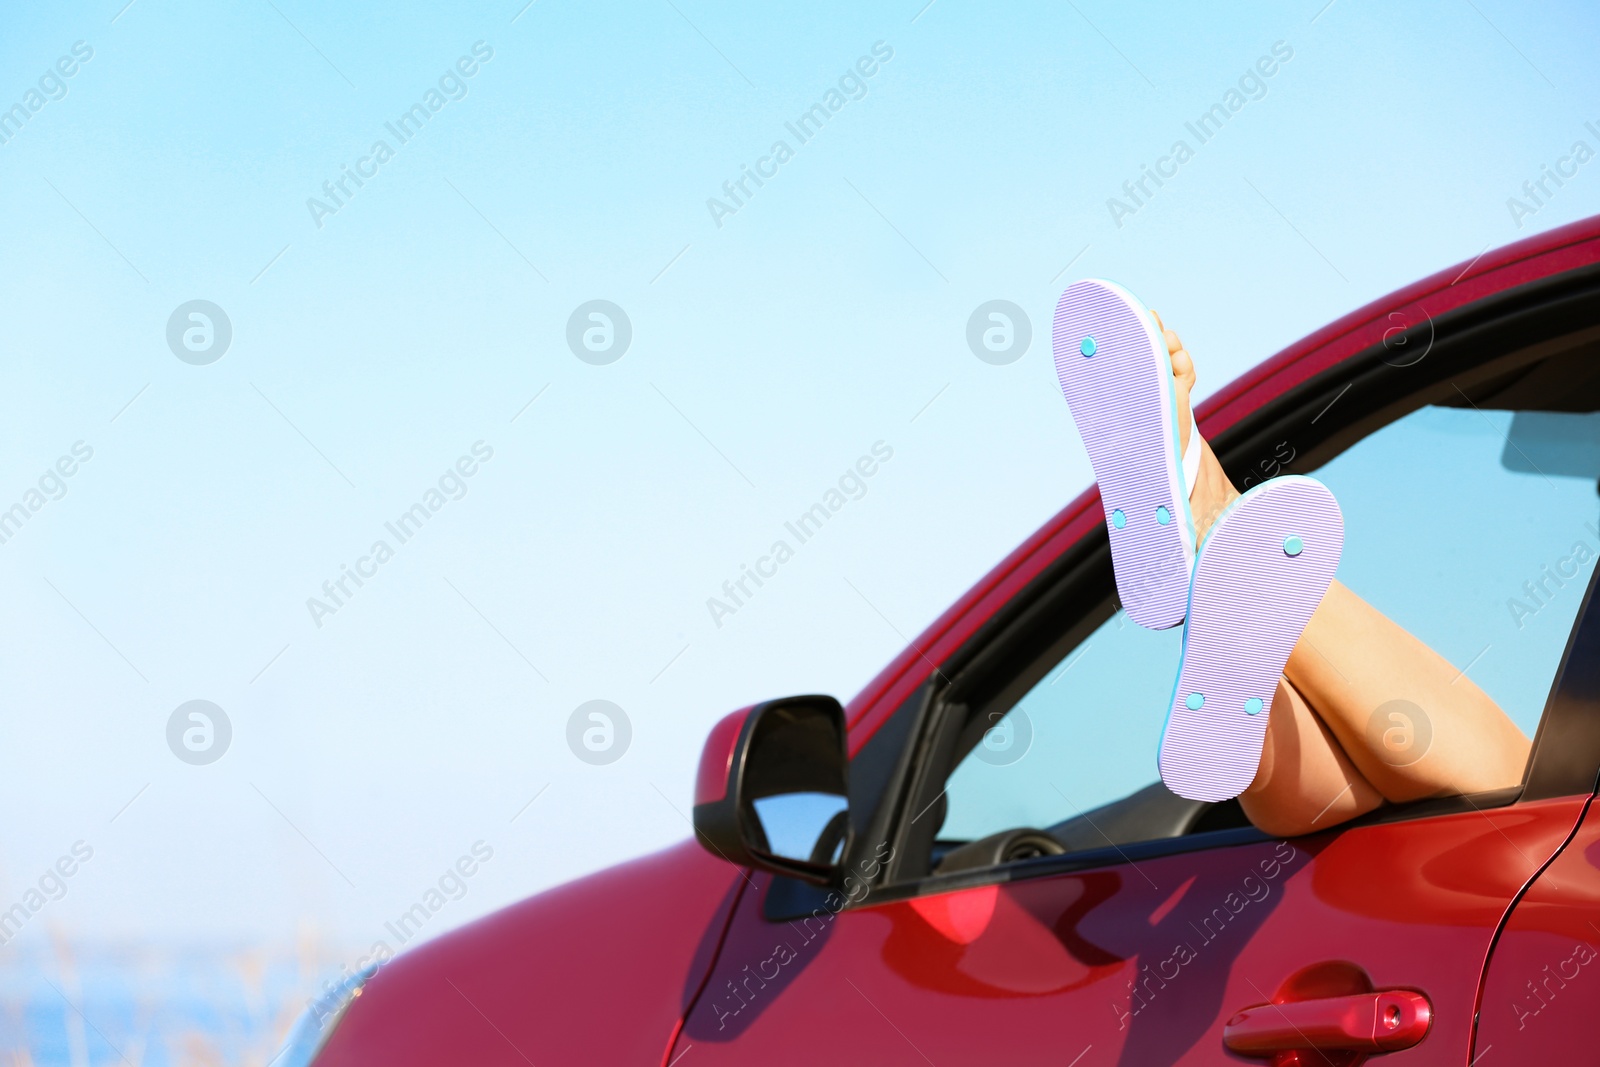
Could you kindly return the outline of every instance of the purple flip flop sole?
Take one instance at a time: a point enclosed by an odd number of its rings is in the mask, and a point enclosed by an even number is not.
[[[1183,621],[1194,557],[1194,530],[1182,468],[1170,357],[1144,306],[1126,290],[1109,282],[1090,279],[1072,283],[1059,299],[1054,316],[1053,347],[1058,379],[1093,466],[1105,514],[1119,597],[1129,618],[1148,629],[1167,629]]]
[[[1333,494],[1317,480],[1286,475],[1248,490],[1211,528],[1195,566],[1189,594],[1182,660],[1158,759],[1162,781],[1175,793],[1191,800],[1215,802],[1235,797],[1250,785],[1257,772],[1274,693],[1286,662],[1334,576],[1343,548],[1343,517]]]

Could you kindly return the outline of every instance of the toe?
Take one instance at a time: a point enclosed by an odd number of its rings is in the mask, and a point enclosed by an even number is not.
[[[1186,391],[1191,390],[1197,379],[1195,368],[1191,357],[1187,350],[1179,346],[1170,352],[1174,376],[1180,386]]]
[[[1170,356],[1174,379],[1173,385],[1178,414],[1180,450],[1186,450],[1193,432],[1193,421],[1191,397],[1196,378],[1193,362],[1186,349],[1179,347]]]
[[[1192,423],[1192,415],[1190,409],[1190,395],[1197,379],[1193,361],[1176,332],[1165,327],[1158,312],[1154,308],[1150,310],[1168,352],[1174,376],[1174,382],[1179,413],[1180,435],[1180,447],[1186,447]]]
[[[1152,308],[1150,313],[1156,324],[1158,330],[1161,334],[1169,355],[1184,347],[1176,332],[1166,327],[1159,313]]]

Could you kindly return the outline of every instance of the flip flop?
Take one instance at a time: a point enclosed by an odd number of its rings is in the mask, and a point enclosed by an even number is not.
[[[1215,802],[1235,797],[1250,785],[1257,772],[1273,696],[1286,662],[1333,578],[1342,553],[1344,524],[1337,500],[1321,482],[1303,476],[1283,476],[1254,487],[1232,504],[1209,530],[1196,564],[1189,592],[1183,653],[1157,763],[1167,788],[1188,799]]]
[[[1166,629],[1183,621],[1194,558],[1195,530],[1188,499],[1201,456],[1198,433],[1190,433],[1190,456],[1179,455],[1180,438],[1171,364],[1164,340],[1146,307],[1124,288],[1107,281],[1087,279],[1069,285],[1058,302],[1054,316],[1053,345],[1057,376],[1095,472],[1106,520],[1119,598],[1129,618],[1148,629]]]

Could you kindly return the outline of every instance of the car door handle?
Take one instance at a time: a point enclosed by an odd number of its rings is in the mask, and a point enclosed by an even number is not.
[[[1378,1053],[1408,1048],[1423,1040],[1431,1023],[1431,1004],[1423,994],[1408,990],[1393,990],[1253,1006],[1236,1013],[1224,1027],[1223,1038],[1226,1048],[1237,1053],[1260,1056],[1292,1049],[1341,1050]]]

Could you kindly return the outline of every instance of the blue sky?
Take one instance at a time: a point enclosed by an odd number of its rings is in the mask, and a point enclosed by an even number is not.
[[[9,507],[80,440],[94,453],[0,550],[3,711],[0,800],[14,815],[0,848],[0,906],[16,899],[80,839],[95,853],[33,922],[88,937],[373,939],[479,840],[494,852],[427,933],[686,834],[691,775],[703,733],[725,711],[766,696],[823,690],[847,697],[968,585],[1090,480],[1049,366],[1046,323],[1059,289],[1083,274],[1119,279],[1161,310],[1200,362],[1202,395],[1335,316],[1443,266],[1597,210],[1600,165],[1587,165],[1518,228],[1506,200],[1591,133],[1596,13],[1573,3],[1533,14],[1504,0],[1441,0],[1398,12],[1355,0],[1206,9],[1174,5],[808,4],[769,10],[706,3],[398,5],[117,1],[0,15],[0,106],[19,101],[81,40],[94,54],[0,148],[6,216],[0,499]],[[880,441],[893,452],[850,503],[720,627],[705,605]],[[481,441],[493,456],[319,628],[305,605]],[[1118,227],[1106,205],[1278,43],[1292,51],[1253,98]],[[733,214],[716,220],[706,205],[879,44],[893,56]],[[493,55],[319,227],[307,204],[480,43]],[[175,759],[165,735],[174,708],[199,698],[225,709],[233,735],[224,757],[203,767]],[[966,347],[968,315],[995,298],[1024,308],[1034,339],[1020,359],[997,367]],[[566,744],[573,709],[599,698],[625,709],[632,742],[612,764],[583,763]],[[567,347],[568,317],[592,299],[624,309],[633,340],[616,362],[593,366]],[[167,346],[168,318],[192,299],[221,306],[233,332],[222,359],[193,366]]]

